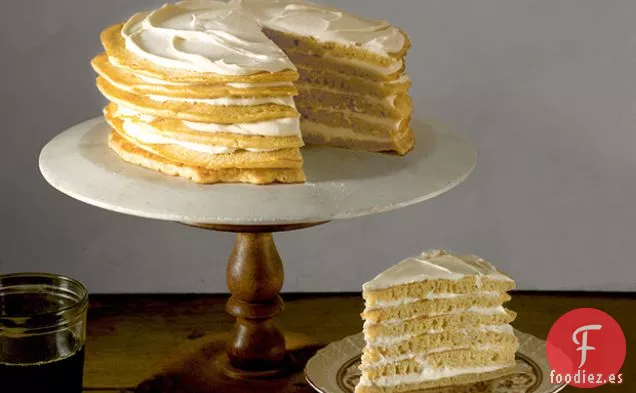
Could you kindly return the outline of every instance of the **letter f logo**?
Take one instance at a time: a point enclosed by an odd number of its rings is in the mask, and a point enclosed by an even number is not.
[[[582,326],[575,330],[572,336],[572,339],[575,344],[580,345],[577,349],[577,351],[581,351],[581,362],[578,367],[579,369],[586,363],[586,359],[587,351],[591,350],[595,350],[596,348],[587,345],[588,341],[588,330],[600,330],[603,326],[599,324],[597,325],[588,325]],[[580,343],[577,337],[582,331],[582,339]]]

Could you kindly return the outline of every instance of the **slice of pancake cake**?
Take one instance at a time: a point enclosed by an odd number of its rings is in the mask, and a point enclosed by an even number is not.
[[[431,250],[405,260],[385,271],[363,286],[365,309],[363,313],[365,345],[361,366],[362,376],[355,393],[381,393],[406,392],[430,388],[465,384],[500,377],[515,370],[515,353],[519,345],[510,324],[516,317],[515,313],[503,307],[503,303],[511,299],[507,292],[515,287],[514,281],[485,260],[472,255],[457,255],[441,250]]]

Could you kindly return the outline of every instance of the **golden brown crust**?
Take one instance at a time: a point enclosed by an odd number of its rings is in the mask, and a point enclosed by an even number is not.
[[[172,176],[179,176],[201,184],[230,183],[268,184],[273,183],[301,183],[305,181],[305,177],[301,168],[274,169],[242,169],[236,168],[213,170],[183,164],[160,157],[144,150],[127,141],[112,130],[108,140],[109,146],[125,161]]]

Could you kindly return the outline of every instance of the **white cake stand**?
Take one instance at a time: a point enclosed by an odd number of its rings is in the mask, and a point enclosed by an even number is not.
[[[307,178],[306,184],[257,186],[232,184],[198,185],[183,179],[171,177],[124,162],[105,143],[110,128],[100,117],[77,125],[55,137],[42,150],[39,161],[41,173],[53,187],[76,199],[108,210],[142,217],[179,222],[202,228],[236,233],[236,242],[227,267],[228,287],[232,295],[227,304],[227,311],[237,319],[224,350],[215,338],[179,366],[169,366],[180,373],[179,381],[186,384],[189,392],[246,392],[265,388],[254,382],[256,378],[267,384],[276,379],[286,381],[275,390],[290,392],[295,391],[289,379],[275,377],[302,369],[289,353],[309,343],[306,339],[296,340],[288,338],[286,351],[285,338],[272,319],[284,308],[279,293],[283,283],[283,267],[271,233],[306,228],[337,219],[351,218],[394,210],[432,198],[458,185],[472,172],[476,162],[476,152],[468,141],[435,122],[415,120],[413,124],[417,142],[414,150],[405,157],[322,147],[303,147],[304,167]],[[144,391],[166,391],[162,379],[145,384]]]

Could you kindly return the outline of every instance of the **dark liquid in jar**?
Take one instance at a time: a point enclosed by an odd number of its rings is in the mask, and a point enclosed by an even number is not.
[[[83,380],[84,348],[82,347],[79,351],[67,357],[48,362],[29,364],[8,364],[0,363],[0,391],[8,393],[81,393]]]

